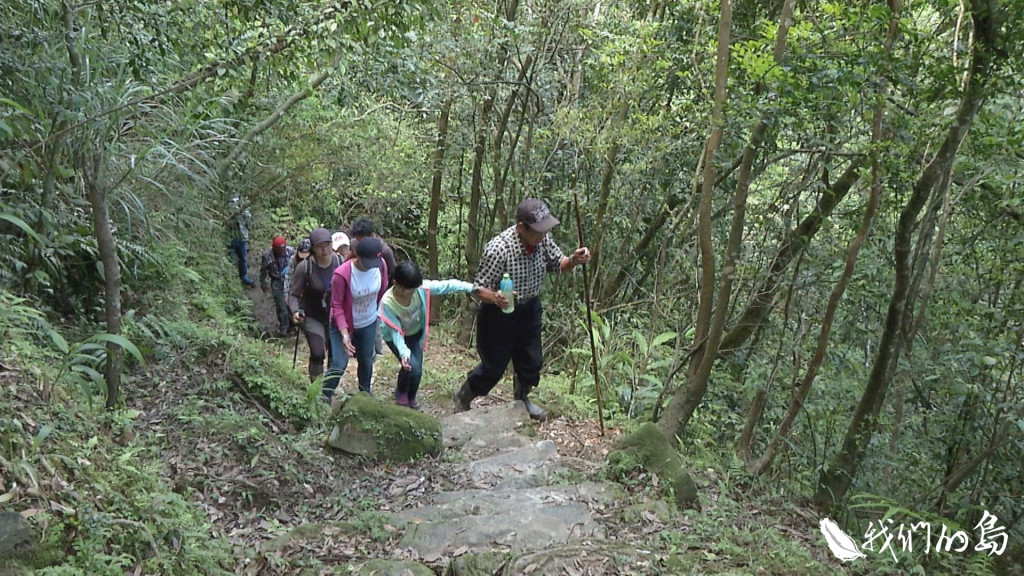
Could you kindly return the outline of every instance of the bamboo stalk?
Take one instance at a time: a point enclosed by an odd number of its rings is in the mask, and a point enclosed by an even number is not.
[[[582,272],[584,280],[584,296],[586,307],[586,317],[588,333],[592,356],[592,369],[594,380],[600,430],[601,436],[605,435],[603,415],[603,406],[601,394],[601,387],[598,375],[598,367],[596,355],[596,346],[593,332],[591,295],[589,279],[586,269],[586,264],[582,264]],[[582,224],[579,204],[578,193],[573,189],[574,198],[575,212],[578,234],[578,239],[579,247],[585,247]]]

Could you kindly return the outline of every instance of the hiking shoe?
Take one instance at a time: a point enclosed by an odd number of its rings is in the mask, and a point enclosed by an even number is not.
[[[409,408],[419,411],[421,410],[421,406],[418,402],[415,397],[410,397],[408,400],[408,404],[407,404]]]
[[[253,286],[256,282],[250,278],[246,276],[246,277],[241,278],[241,281],[247,286]]]
[[[396,404],[402,406],[409,407],[410,406],[410,402],[407,394],[402,392],[396,392]]]
[[[462,386],[453,396],[454,405],[454,409],[456,413],[470,410],[472,399],[476,396],[470,388],[467,380]]]

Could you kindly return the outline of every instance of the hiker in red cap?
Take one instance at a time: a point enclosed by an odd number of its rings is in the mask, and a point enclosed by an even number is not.
[[[477,346],[480,362],[468,375],[463,385],[454,395],[455,412],[469,411],[473,398],[487,395],[502,377],[511,360],[514,370],[514,398],[523,403],[531,418],[543,421],[547,413],[528,399],[529,392],[538,385],[543,361],[541,338],[542,307],[539,296],[545,272],[565,272],[590,260],[590,251],[585,247],[579,247],[567,257],[547,233],[559,223],[543,200],[529,198],[522,201],[517,208],[517,222],[487,243],[479,264],[474,286],[481,301],[477,316]],[[511,300],[500,290],[503,280],[510,283]]]
[[[285,237],[278,236],[273,239],[270,249],[266,250],[262,256],[260,272],[260,284],[263,291],[271,290],[274,299],[278,320],[278,336],[286,336],[291,328],[290,314],[285,297],[285,279],[289,261],[295,253],[295,249],[288,246]]]

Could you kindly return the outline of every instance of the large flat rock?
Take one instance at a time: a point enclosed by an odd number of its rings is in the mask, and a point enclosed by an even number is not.
[[[547,479],[563,468],[555,443],[545,440],[522,446],[513,450],[470,462],[468,468],[470,477],[476,487],[489,486],[507,488],[518,488],[535,486],[547,483]]]
[[[466,488],[425,495],[423,507],[404,510],[391,516],[389,523],[404,530],[400,546],[431,562],[445,556],[482,558],[486,556],[499,563],[508,560],[501,553],[537,551],[553,546],[581,545],[605,538],[604,530],[594,512],[605,509],[623,496],[618,484],[594,482],[567,483],[565,479],[577,477],[563,460],[553,442],[537,439],[534,426],[521,402],[507,402],[475,407],[470,411],[447,416],[441,420],[442,434],[446,450],[461,471]]]
[[[508,402],[481,407],[476,406],[470,411],[450,415],[443,418],[441,422],[444,444],[450,450],[457,450],[476,457],[482,457],[533,443],[535,440],[521,432],[532,429],[532,422],[521,402]]]
[[[406,529],[400,546],[415,549],[423,558],[434,558],[459,550],[484,551],[502,547],[513,550],[536,550],[552,545],[562,545],[605,536],[603,529],[594,519],[592,507],[601,507],[621,496],[621,490],[615,485],[587,482],[570,486],[539,486],[535,488],[482,490],[477,489],[453,491],[435,495],[430,505],[404,511],[393,516],[391,522]]]

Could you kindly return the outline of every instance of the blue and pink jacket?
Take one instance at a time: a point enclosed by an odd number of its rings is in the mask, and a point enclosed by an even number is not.
[[[422,307],[421,314],[424,319],[424,329],[418,344],[421,349],[425,348],[430,324],[430,300],[432,294],[441,295],[460,292],[471,293],[474,289],[473,284],[458,280],[425,280],[418,290]],[[400,358],[409,358],[411,351],[405,340],[406,335],[396,314],[386,306],[381,306],[380,311],[382,338],[385,342],[392,342],[398,351]]]

